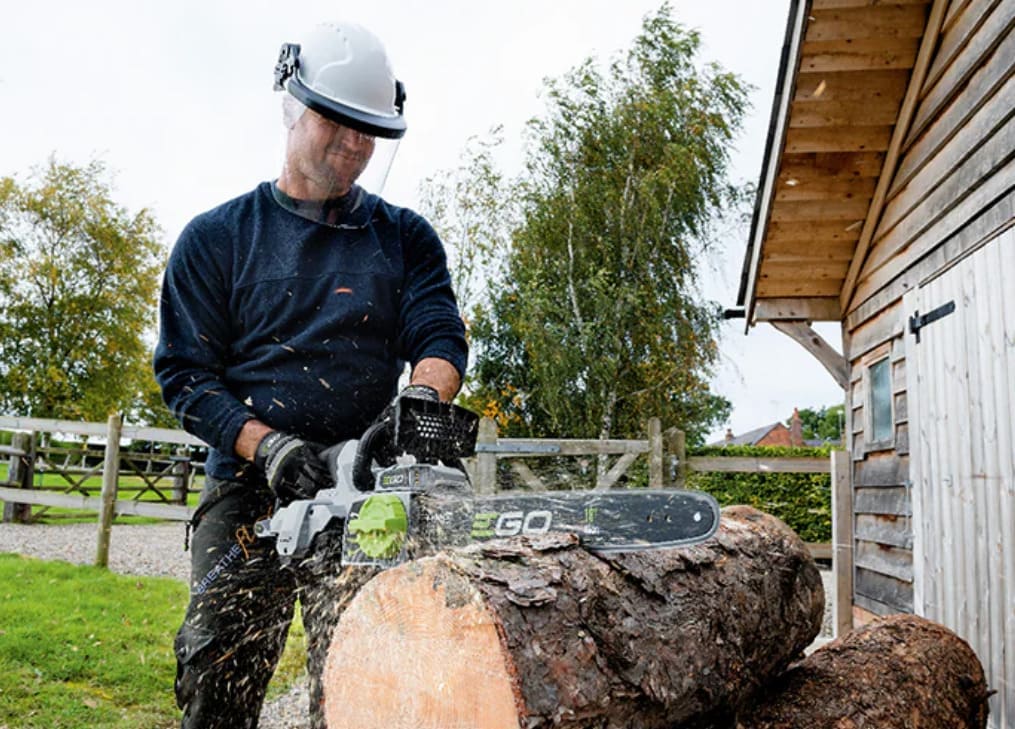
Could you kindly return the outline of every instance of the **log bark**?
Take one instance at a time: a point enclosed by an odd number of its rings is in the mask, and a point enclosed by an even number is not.
[[[394,729],[536,729],[540,727],[634,729],[706,726],[724,722],[762,686],[782,672],[819,633],[824,604],[821,577],[805,545],[783,522],[748,507],[725,509],[717,535],[696,546],[608,555],[589,554],[571,535],[519,538],[452,550],[386,570],[366,585],[351,602],[334,633],[324,676],[326,713],[329,728],[376,726]]]
[[[775,683],[762,701],[740,717],[738,729],[858,729],[865,726],[881,729],[982,729],[986,726],[988,693],[982,665],[968,644],[945,627],[913,615],[897,615],[877,620],[821,648],[794,666]]]

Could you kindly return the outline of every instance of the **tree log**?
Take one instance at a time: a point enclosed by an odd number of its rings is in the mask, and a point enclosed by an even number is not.
[[[762,701],[740,717],[739,729],[858,729],[865,726],[880,729],[981,729],[986,726],[988,692],[981,663],[967,643],[945,627],[913,615],[897,615],[879,619],[823,647],[795,665],[771,687]]]
[[[333,636],[324,676],[326,715],[330,729],[377,727],[389,729],[535,729],[539,727],[639,729],[703,726],[725,721],[763,685],[781,673],[819,633],[824,605],[822,579],[803,542],[781,521],[748,507],[725,509],[717,535],[700,545],[610,555],[589,553],[570,535],[517,538],[447,551],[387,570],[369,582],[347,607]]]

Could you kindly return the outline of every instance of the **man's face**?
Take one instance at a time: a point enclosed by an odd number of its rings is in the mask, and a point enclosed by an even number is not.
[[[345,194],[367,166],[375,147],[375,140],[372,136],[364,134],[332,121],[308,108],[303,113],[290,133],[289,148],[290,163],[295,165],[299,172],[314,182],[319,188],[329,191],[326,197],[335,197]]]

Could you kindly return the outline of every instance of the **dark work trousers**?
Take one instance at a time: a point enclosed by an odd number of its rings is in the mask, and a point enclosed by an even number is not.
[[[283,567],[275,550],[275,540],[254,538],[254,523],[270,514],[275,499],[263,484],[209,479],[194,521],[191,543],[191,598],[174,646],[177,660],[176,699],[183,712],[182,729],[255,729],[267,686],[283,650],[296,599],[300,601],[307,642],[307,666],[310,679],[310,727],[324,729],[321,674],[332,631],[341,610],[342,584],[340,562],[340,532],[319,535],[311,557]]]

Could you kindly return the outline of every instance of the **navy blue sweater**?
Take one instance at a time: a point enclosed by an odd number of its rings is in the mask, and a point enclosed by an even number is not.
[[[276,201],[272,183],[264,182],[254,190],[195,218],[184,230],[172,252],[164,279],[160,309],[160,335],[154,358],[155,374],[167,404],[186,430],[211,445],[206,473],[219,478],[236,478],[245,466],[232,450],[244,422],[254,417],[277,429],[328,445],[359,436],[391,399],[404,366],[432,356],[449,361],[464,375],[467,346],[440,239],[420,215],[363,192],[352,212],[343,212],[337,226],[323,225],[295,214]]]

